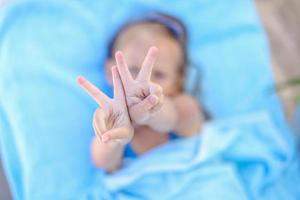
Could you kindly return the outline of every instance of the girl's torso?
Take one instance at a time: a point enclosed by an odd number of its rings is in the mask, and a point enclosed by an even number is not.
[[[136,128],[135,129],[135,133],[133,138],[130,144],[128,144],[126,148],[124,153],[124,157],[126,157],[133,158],[145,153],[150,150],[156,147],[166,143],[171,139],[174,139],[178,137],[173,133],[160,133],[146,126],[141,126]]]

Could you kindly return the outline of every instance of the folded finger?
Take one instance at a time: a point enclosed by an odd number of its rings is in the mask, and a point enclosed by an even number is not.
[[[163,90],[161,86],[157,84],[152,83],[151,85],[150,83],[149,90],[150,94],[155,95],[159,98],[162,96],[163,96]]]
[[[104,112],[103,110],[98,108],[95,112],[93,118],[93,127],[97,137],[100,139],[102,134],[103,133],[104,133],[107,128],[106,127],[105,121]]]
[[[147,97],[141,102],[135,105],[131,108],[130,113],[131,117],[137,122],[141,122],[147,120],[146,118],[149,116],[144,113],[150,112],[153,107],[157,104],[159,100],[157,96],[153,95],[150,95]]]
[[[131,140],[133,134],[129,132],[131,131],[132,131],[132,130],[125,128],[116,128],[111,130],[110,130],[106,132],[101,136],[101,140],[105,143],[109,142],[111,140],[116,140],[120,139],[121,140],[126,139]]]

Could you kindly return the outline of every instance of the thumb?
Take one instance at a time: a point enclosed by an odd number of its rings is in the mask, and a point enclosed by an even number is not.
[[[141,102],[133,106],[132,107],[130,110],[130,115],[133,120],[137,123],[141,123],[145,121],[149,116],[149,114],[148,115],[144,113],[149,113],[151,109],[156,106],[156,105],[159,101],[158,97],[155,95],[150,95],[147,97]]]
[[[106,143],[112,140],[124,140],[125,143],[129,142],[132,138],[133,134],[130,132],[134,130],[132,130],[125,128],[121,127],[123,128],[116,128],[108,131],[104,133],[101,137],[102,142]]]

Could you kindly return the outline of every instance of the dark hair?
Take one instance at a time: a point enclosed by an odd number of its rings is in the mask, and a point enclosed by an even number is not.
[[[152,12],[144,17],[136,20],[131,21],[127,23],[121,27],[110,41],[108,45],[108,50],[107,57],[108,59],[113,57],[114,50],[116,41],[122,33],[122,32],[131,27],[137,25],[145,23],[152,23],[160,25],[166,30],[169,35],[177,41],[178,41],[183,51],[183,61],[180,67],[180,72],[184,77],[186,70],[186,66],[188,66],[189,62],[188,63],[187,41],[187,31],[185,26],[182,21],[177,18],[176,17],[165,14],[158,12]]]

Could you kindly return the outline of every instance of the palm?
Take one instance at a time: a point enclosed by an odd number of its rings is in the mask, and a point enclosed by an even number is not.
[[[126,95],[127,105],[130,107],[141,102],[142,101],[148,96],[150,95],[150,89],[149,84],[148,82],[140,81],[133,80],[131,84],[127,87],[126,88]]]
[[[128,143],[132,139],[133,135],[133,130],[128,113],[125,97],[121,80],[118,72],[116,67],[112,67],[112,71],[114,87],[114,98],[112,99],[109,98],[91,83],[82,77],[78,79],[79,84],[89,93],[100,106],[95,112],[93,122],[93,126],[98,137],[102,139],[103,142],[107,142],[110,140],[114,140],[123,143]]]
[[[124,57],[121,52],[117,52],[116,55],[117,66],[119,70],[122,81],[124,86],[127,103],[132,121],[138,124],[142,124],[150,118],[152,114],[158,110],[161,107],[163,95],[162,94],[162,88],[158,85],[150,81],[152,69],[154,64],[157,57],[157,49],[154,47],[150,48],[146,57],[144,61],[141,69],[136,79],[133,79],[129,71]]]

